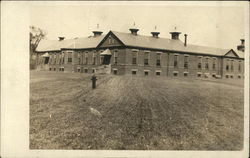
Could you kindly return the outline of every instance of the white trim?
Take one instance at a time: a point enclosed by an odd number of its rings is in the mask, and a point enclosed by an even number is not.
[[[155,70],[155,72],[163,72],[160,70]]]
[[[179,73],[179,71],[173,71],[173,73]]]
[[[132,49],[132,52],[139,52],[139,50],[137,49]]]
[[[148,72],[152,70],[150,70],[144,70],[144,72]]]
[[[191,55],[185,54],[183,55],[189,57]]]
[[[150,53],[152,51],[146,50],[143,51],[146,53]]]
[[[203,58],[203,56],[196,56],[199,58]]]
[[[186,74],[184,73],[190,73],[186,71],[182,73]]]
[[[113,68],[112,70],[119,70],[117,68]]]
[[[155,53],[160,54],[163,52],[158,51]]]
[[[181,54],[174,53],[174,56],[179,56]]]
[[[202,72],[197,72],[197,74],[202,74]]]
[[[138,69],[131,69],[131,71],[138,71]]]

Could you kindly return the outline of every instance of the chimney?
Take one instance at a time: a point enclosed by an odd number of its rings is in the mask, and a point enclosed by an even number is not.
[[[187,34],[184,34],[185,38],[184,42],[184,46],[187,46]]]
[[[245,48],[245,44],[244,46],[245,42],[245,40],[243,39],[239,39],[241,40],[241,44],[237,46],[237,50],[244,52]]]
[[[152,34],[152,36],[156,38],[158,38],[158,36],[160,33],[161,32],[154,31],[150,33]],[[157,27],[158,26],[155,26],[155,31]]]
[[[93,31],[92,31],[94,35],[94,37],[100,36],[103,32],[99,30],[99,24],[97,24],[97,30]]]
[[[58,37],[59,39],[59,41],[61,41],[65,39],[65,37]]]
[[[136,33],[140,30],[139,29],[135,27],[135,21],[133,26],[134,27],[129,29],[131,32],[131,34],[136,35],[138,34]]]
[[[131,32],[131,34],[136,35],[138,34],[136,33],[140,30],[136,28],[132,28],[128,30],[132,31]]]
[[[179,34],[181,34],[181,32],[170,32],[171,36],[171,39],[178,40],[179,40]]]
[[[101,31],[92,31],[94,35],[94,37],[100,36],[103,32]]]
[[[245,39],[240,39],[241,41],[241,45],[244,45],[245,41]]]
[[[158,35],[161,33],[159,32],[151,32],[152,36],[156,38],[158,38]]]

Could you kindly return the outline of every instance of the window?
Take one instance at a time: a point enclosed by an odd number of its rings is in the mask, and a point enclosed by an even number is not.
[[[202,69],[202,57],[199,57],[198,62],[198,69]]]
[[[113,42],[113,41],[111,37],[108,37],[108,43],[110,46]]]
[[[234,76],[232,75],[229,77],[234,78]]]
[[[217,69],[216,68],[216,59],[214,57],[213,62],[213,70]]]
[[[62,64],[64,64],[64,53],[62,53]]]
[[[87,73],[88,73],[88,69],[84,69],[84,72]]]
[[[199,73],[198,72],[197,77],[201,77],[201,73]]]
[[[238,76],[239,80],[241,77],[239,74]]]
[[[49,59],[49,64],[52,64],[52,56],[50,54]]]
[[[211,74],[213,75],[211,76],[215,78],[217,76],[215,74]]]
[[[117,75],[115,74],[117,74],[117,70],[115,68],[113,71],[113,74]]]
[[[149,72],[148,71],[144,71],[144,76],[148,76],[149,74]]]
[[[149,52],[145,52],[144,57],[144,65],[149,65]]]
[[[161,74],[161,72],[157,71],[156,74],[158,76],[162,75]]]
[[[188,76],[188,72],[184,72],[184,77],[187,77]]]
[[[97,64],[96,63],[96,57],[93,57],[93,65]]]
[[[234,66],[233,65],[234,61],[232,59],[231,61],[231,71],[235,70],[234,69]]]
[[[205,60],[205,69],[208,70],[209,68],[209,59],[207,57]]]
[[[188,56],[185,56],[184,59],[184,68],[188,68]]]
[[[77,72],[80,72],[81,69],[79,68],[78,67]]]
[[[85,64],[88,65],[88,53],[86,53],[85,56]]]
[[[64,68],[61,68],[61,71],[64,71]]]
[[[71,63],[72,61],[72,53],[70,52],[68,52],[68,62]]]
[[[226,75],[226,78],[229,78],[229,75]]]
[[[174,66],[175,68],[178,67],[178,55],[174,55]]]
[[[241,71],[241,61],[239,61],[238,70],[240,73]]]
[[[173,74],[176,78],[178,76],[178,72],[173,72]]]
[[[229,60],[227,60],[226,65],[226,69],[228,72],[229,68]]]
[[[78,62],[79,66],[81,63],[81,59],[80,56],[81,58],[79,51],[78,53]]]
[[[116,50],[114,53],[114,64],[116,65],[118,61],[118,52]]]
[[[156,66],[161,66],[161,59],[160,61],[161,57],[161,53],[157,53],[156,62]]]
[[[58,55],[54,54],[54,64],[56,64],[57,60],[57,56]]]
[[[54,71],[56,71],[56,68],[54,68]]]
[[[95,73],[95,69],[92,69],[92,73]]]
[[[52,68],[49,68],[50,71],[52,71]]]
[[[136,75],[137,71],[133,70],[132,71],[132,75]]]
[[[137,64],[137,52],[132,52],[132,64]]]

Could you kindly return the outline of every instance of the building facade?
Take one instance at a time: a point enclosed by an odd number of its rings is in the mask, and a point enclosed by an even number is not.
[[[181,32],[170,32],[171,36],[171,39],[163,38],[159,37],[160,32],[151,32],[151,36],[138,35],[139,29],[132,28],[129,33],[125,33],[113,31],[109,31],[106,35],[102,35],[102,31],[93,31],[94,35],[89,37],[65,40],[61,38],[57,41],[42,41],[37,48],[37,70],[43,70],[65,72],[92,73],[109,73],[117,75],[159,76],[182,77],[228,78],[239,79],[244,78],[244,40],[241,40],[242,43],[238,46],[238,50],[214,48],[194,45],[187,43],[187,35],[185,34],[184,43],[179,38]]]

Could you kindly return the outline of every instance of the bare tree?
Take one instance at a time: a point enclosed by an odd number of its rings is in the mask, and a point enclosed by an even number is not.
[[[41,40],[44,39],[47,34],[47,32],[46,31],[34,26],[30,26],[30,69],[34,69],[36,67],[37,59],[36,53],[36,49]]]

